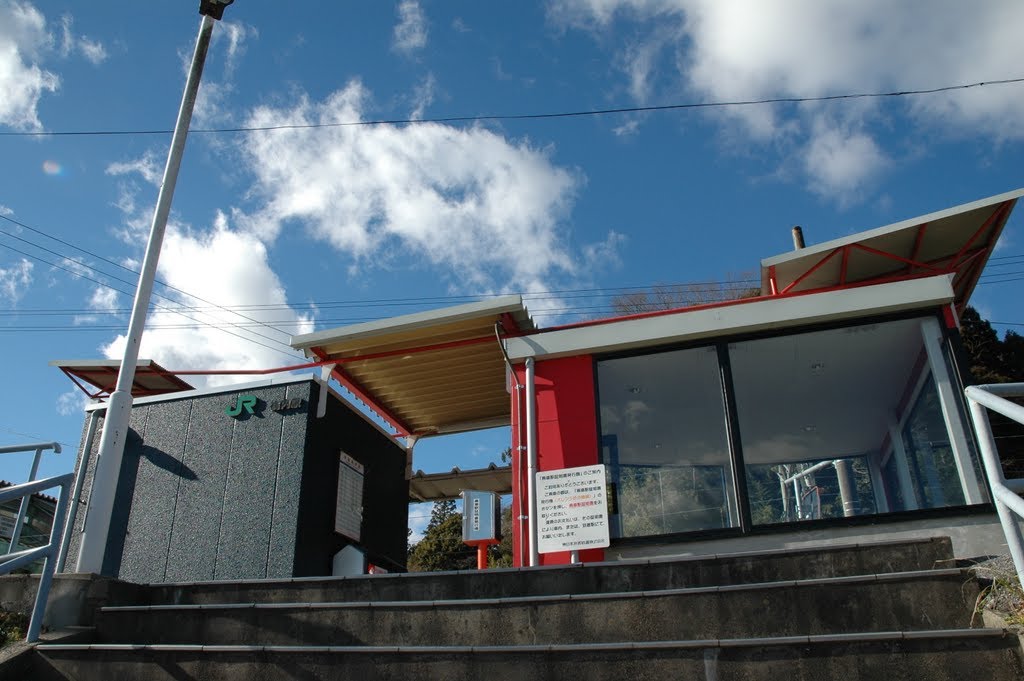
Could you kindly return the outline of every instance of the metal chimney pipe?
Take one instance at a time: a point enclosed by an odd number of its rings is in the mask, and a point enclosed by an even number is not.
[[[805,246],[804,238],[801,226],[797,225],[792,228],[792,237],[795,250],[799,250],[804,248]]]

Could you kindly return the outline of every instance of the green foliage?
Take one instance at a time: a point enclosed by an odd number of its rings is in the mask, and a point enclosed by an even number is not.
[[[413,572],[443,571],[471,569],[475,567],[475,549],[464,544],[462,540],[462,515],[455,510],[455,502],[451,500],[434,502],[430,520],[423,538],[410,548],[407,568]]]
[[[492,568],[505,567],[513,567],[513,543],[512,506],[510,505],[502,510],[501,526],[502,530],[502,538],[499,544],[489,547],[488,558],[488,566]]]
[[[961,318],[961,337],[968,359],[972,376],[977,383],[1024,382],[1024,336],[1009,330],[1001,340],[988,321],[982,319],[975,309],[967,307]],[[989,411],[989,417],[1005,473],[1008,478],[1024,477],[1024,427],[997,413]]]
[[[13,612],[0,609],[0,646],[4,646],[18,641],[23,639],[29,623],[29,619],[27,615],[19,612]]]

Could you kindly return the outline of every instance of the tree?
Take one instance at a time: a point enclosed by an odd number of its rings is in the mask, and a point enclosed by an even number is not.
[[[1007,331],[1002,340],[988,321],[981,318],[978,312],[972,307],[967,307],[962,314],[960,334],[970,367],[970,372],[974,380],[979,383],[1024,382],[1024,337],[1013,331]],[[1005,474],[1009,478],[1024,477],[1024,426],[989,410],[988,414]]]
[[[462,515],[455,510],[455,500],[445,500],[434,503],[424,537],[417,543],[410,547],[407,566],[410,571],[421,572],[472,569],[475,565],[475,549],[464,544],[462,540]]]
[[[512,506],[510,505],[502,509],[501,520],[502,537],[500,543],[489,547],[488,564],[489,568],[508,567],[513,567],[513,536],[512,513]]]
[[[755,285],[756,277],[753,273],[748,272],[728,276],[727,281],[683,284],[656,284],[649,290],[623,294],[612,299],[612,306],[616,314],[633,314],[693,306],[759,296],[761,292],[760,287]]]

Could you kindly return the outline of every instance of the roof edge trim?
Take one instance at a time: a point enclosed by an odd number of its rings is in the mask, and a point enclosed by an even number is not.
[[[483,316],[508,312],[525,312],[521,295],[514,294],[466,304],[414,313],[295,336],[291,338],[291,347],[298,349],[307,349],[342,340],[350,340],[367,338],[441,324],[458,322]]]

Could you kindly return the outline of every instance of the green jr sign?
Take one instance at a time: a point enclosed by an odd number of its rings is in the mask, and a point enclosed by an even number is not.
[[[225,409],[225,413],[229,416],[236,418],[240,417],[243,412],[253,416],[258,401],[256,396],[251,395],[239,395],[235,403],[229,406]]]

